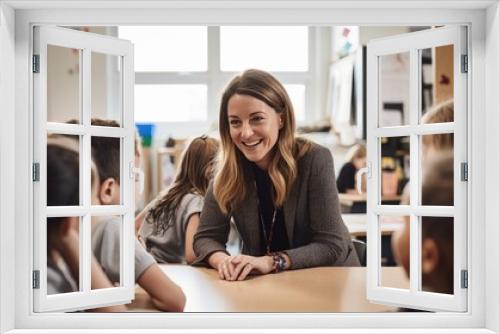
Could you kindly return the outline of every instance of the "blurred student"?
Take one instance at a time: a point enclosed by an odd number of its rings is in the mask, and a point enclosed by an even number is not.
[[[421,258],[422,286],[423,291],[453,294],[453,217],[427,217],[422,218],[422,254]],[[453,192],[454,188],[453,169],[453,151],[440,151],[440,154],[429,157],[424,167],[424,172],[422,184],[422,205],[445,206],[453,206]],[[410,223],[407,218],[401,233],[394,235],[392,242],[393,250],[396,260],[405,270],[409,277],[410,263],[410,253],[409,249],[410,237]]]
[[[135,238],[135,280],[151,297],[154,305],[160,310],[182,312],[185,305],[185,296],[180,287],[173,282],[169,277],[165,275],[154,259]],[[98,205],[120,205],[121,201],[120,176],[120,138],[100,137],[93,136],[91,140],[92,157],[96,165],[100,178],[98,193]],[[92,247],[94,254],[105,272],[112,282],[120,283],[120,239],[122,223],[120,217],[113,216],[111,217],[95,217],[92,221]],[[112,120],[92,119],[91,124],[95,126],[119,127],[118,123]],[[135,165],[140,166],[141,154],[140,145],[136,136],[135,145]],[[136,194],[138,193],[136,181]]]
[[[147,249],[159,263],[181,263],[185,262],[189,264],[195,260],[196,256],[193,250],[193,238],[199,224],[200,213],[202,209],[205,195],[214,170],[214,165],[219,145],[218,140],[205,136],[201,136],[192,140],[182,155],[180,166],[173,185],[159,195],[136,217],[136,224],[141,224],[139,235],[144,241]]]
[[[442,150],[452,150],[454,144],[453,137],[453,133],[446,134],[440,134],[426,135],[422,136],[422,151],[423,159],[437,153]],[[453,99],[451,99],[434,106],[422,116],[422,124],[443,123],[454,122],[454,108]]]
[[[52,217],[47,219],[47,295],[78,291],[79,271],[79,222],[79,217]],[[78,152],[60,145],[48,143],[47,148],[47,206],[66,206],[79,205],[79,161]],[[91,257],[91,289],[111,288],[114,286],[102,270],[94,256]],[[123,305],[96,308],[92,311],[107,312],[124,312],[127,308]],[[92,166],[92,198],[96,198],[98,179],[95,166]],[[61,136],[62,143],[64,146],[64,140]],[[53,137],[52,142],[56,141]]]
[[[357,194],[356,185],[356,174],[358,170],[366,166],[366,149],[365,145],[361,144],[357,144],[350,148],[346,156],[347,161],[342,167],[339,173],[337,180],[337,187],[339,193],[350,193]]]

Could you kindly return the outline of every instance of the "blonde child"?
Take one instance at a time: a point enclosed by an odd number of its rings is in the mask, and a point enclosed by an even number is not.
[[[136,224],[141,225],[139,234],[144,241],[147,249],[159,263],[181,263],[185,261],[190,264],[196,257],[193,250],[193,238],[198,226],[200,213],[202,209],[204,196],[213,173],[214,164],[219,145],[217,140],[203,136],[194,138],[183,153],[179,169],[173,184],[167,191],[162,193],[145,208],[136,218]]]

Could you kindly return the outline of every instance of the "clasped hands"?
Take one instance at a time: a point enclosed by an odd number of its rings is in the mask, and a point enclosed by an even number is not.
[[[255,274],[268,274],[274,270],[274,263],[271,256],[265,256],[257,257],[246,255],[242,255],[230,256],[224,253],[223,254],[218,262],[214,267],[218,270],[219,277],[223,280],[234,281],[238,280],[239,281],[244,280],[250,273]]]

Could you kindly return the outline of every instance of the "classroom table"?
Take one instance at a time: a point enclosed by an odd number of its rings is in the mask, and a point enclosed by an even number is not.
[[[228,281],[220,280],[217,273],[214,269],[193,267],[185,265],[160,265],[161,269],[174,281],[181,286],[187,298],[185,312],[387,312],[396,311],[395,307],[371,303],[366,298],[366,268],[360,267],[322,267],[287,271],[275,274],[257,275],[243,281]],[[408,281],[404,272],[400,267],[386,267],[384,271],[385,283],[392,287],[406,287]],[[137,287],[134,302],[130,305],[131,311],[140,312],[155,312],[150,299],[142,289]]]

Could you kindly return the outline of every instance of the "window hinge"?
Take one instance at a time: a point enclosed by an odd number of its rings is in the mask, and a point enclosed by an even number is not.
[[[39,73],[40,71],[40,56],[38,55],[33,55],[32,62],[32,67],[33,73]]]
[[[468,271],[466,270],[462,270],[461,273],[461,288],[463,289],[467,289],[468,287]]]
[[[38,163],[33,163],[32,172],[33,181],[35,182],[39,182],[40,180],[40,164]]]
[[[461,181],[468,181],[468,163],[464,162],[462,163],[461,164]]]
[[[461,55],[461,72],[464,73],[468,73],[468,56],[466,55]]]
[[[40,271],[38,270],[34,270],[32,274],[32,288],[35,289],[40,289]]]

